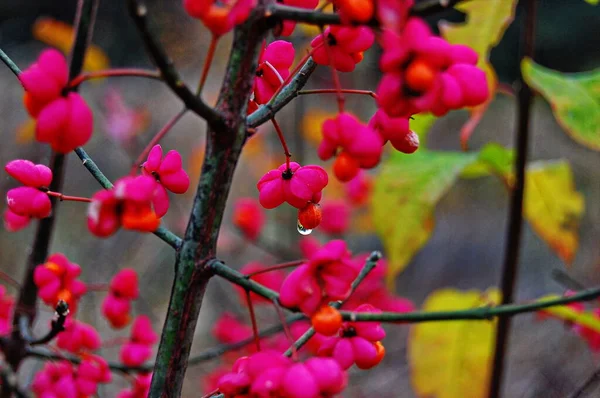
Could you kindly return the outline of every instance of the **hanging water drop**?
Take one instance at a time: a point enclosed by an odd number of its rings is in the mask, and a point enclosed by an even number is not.
[[[313,231],[314,230],[305,228],[300,222],[298,219],[297,224],[297,231],[302,235],[310,235]]]

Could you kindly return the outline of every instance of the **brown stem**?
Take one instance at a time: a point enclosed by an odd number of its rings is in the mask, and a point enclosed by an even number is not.
[[[298,91],[298,95],[326,94],[339,94],[339,92],[349,94],[367,95],[372,97],[372,98],[376,99],[378,98],[376,93],[372,91],[365,90],[345,89],[312,89],[310,90],[304,90]]]
[[[65,195],[59,192],[49,191],[45,192],[48,196],[58,198],[59,201],[66,201],[83,202],[87,203],[92,202],[90,198],[71,196]]]
[[[526,84],[520,72],[519,76],[518,107],[518,121],[516,131],[516,153],[514,186],[512,191],[509,212],[509,219],[501,284],[502,298],[502,304],[512,303],[517,274],[523,219],[523,201],[525,189],[525,178],[529,136],[531,105],[533,96],[532,91]],[[507,353],[511,319],[509,316],[498,319],[493,367],[488,398],[500,398],[502,391],[503,375]],[[518,4],[524,7],[525,12],[521,58],[527,57],[534,58],[534,40],[536,13],[536,0],[523,0]]]

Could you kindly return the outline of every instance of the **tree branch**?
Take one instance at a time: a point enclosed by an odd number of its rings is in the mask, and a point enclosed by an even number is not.
[[[79,147],[74,150],[77,155],[81,160],[83,165],[104,189],[112,189],[113,185],[112,183],[97,166],[93,160],[82,147]],[[152,233],[168,244],[176,250],[181,246],[182,239],[167,228],[161,226]]]
[[[67,303],[60,299],[55,309],[56,313],[56,319],[53,319],[51,323],[51,328],[48,333],[44,336],[38,339],[29,342],[30,346],[46,344],[53,340],[59,333],[65,330],[64,326],[69,312],[69,308]]]
[[[251,128],[255,128],[275,117],[276,113],[289,103],[293,99],[298,96],[298,92],[305,86],[310,76],[316,68],[317,64],[310,57],[305,64],[289,83],[289,84],[285,86],[275,98],[271,99],[268,104],[263,105],[258,109],[247,117],[247,125]]]
[[[329,25],[338,25],[342,24],[339,14],[319,11],[297,7],[289,6],[279,3],[274,3],[268,9],[265,15],[268,19],[279,21],[284,20],[289,20],[302,23],[320,26]],[[457,4],[469,0],[422,0],[416,2],[409,13],[414,16],[425,17],[433,15],[451,8]],[[374,27],[379,27],[379,22],[375,18],[363,25]]]
[[[212,273],[210,265],[216,255],[216,243],[233,176],[246,136],[247,129],[245,116],[257,66],[260,48],[268,30],[264,15],[265,6],[272,0],[261,0],[245,23],[235,29],[233,45],[216,109],[224,119],[226,125],[221,128],[214,122],[207,132],[205,156],[197,189],[183,243],[178,253],[175,266],[176,271],[166,318],[155,364],[149,396],[153,398],[164,397],[180,397],[195,329],[205,290]],[[129,0],[131,10],[138,15],[140,8],[135,0]]]
[[[525,188],[526,166],[528,151],[531,105],[533,97],[532,91],[525,82],[519,67],[518,114],[518,121],[515,133],[516,148],[515,173],[515,178],[510,202],[508,226],[501,283],[502,299],[502,304],[512,303],[517,274],[522,233],[523,215],[523,203]],[[503,317],[498,321],[492,374],[488,393],[489,398],[497,398],[501,397],[502,381],[510,329],[510,317]],[[527,57],[534,58],[534,42],[536,11],[536,0],[522,0],[518,4],[523,7],[525,13],[520,54],[520,59]]]
[[[223,118],[217,111],[206,104],[200,97],[195,95],[192,91],[183,81],[172,61],[157,39],[148,28],[147,21],[147,6],[138,0],[128,0],[129,12],[137,27],[142,37],[145,46],[154,63],[161,72],[161,74],[167,84],[171,89],[184,103],[188,108],[206,120],[212,128],[222,130],[225,126]]]

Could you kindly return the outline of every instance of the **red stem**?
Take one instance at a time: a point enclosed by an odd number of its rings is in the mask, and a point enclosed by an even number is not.
[[[89,198],[72,196],[64,195],[62,193],[50,191],[46,191],[47,195],[58,198],[61,201],[65,201],[84,202],[88,203],[92,200]]]
[[[340,92],[350,94],[367,95],[375,99],[379,98],[376,93],[372,91],[365,90],[347,89],[340,89],[342,90],[334,89],[313,89],[311,90],[304,90],[298,91],[298,95],[322,94],[339,94]]]
[[[333,67],[332,62],[333,58],[332,56],[331,49],[328,42],[327,37],[325,37],[324,31],[321,26],[321,33],[326,51],[329,65],[332,73],[332,77],[334,84],[337,96],[338,107],[340,114],[344,112],[345,99],[343,94],[339,77],[337,70]]]
[[[205,83],[211,66],[213,61],[216,49],[220,36],[212,35],[211,41],[209,47],[206,58],[204,63],[202,72],[201,76],[197,90],[197,95],[200,95]]]
[[[290,159],[292,155],[290,153],[282,131],[279,125],[274,118],[272,120],[271,118],[274,127],[278,135],[280,141],[284,150],[284,153],[286,157],[286,170],[289,171],[290,169]]]
[[[253,276],[277,270],[285,269],[295,267],[300,265],[306,262],[305,258],[300,260],[297,260],[283,263],[268,267],[268,268],[260,270],[246,274],[247,277],[250,278]]]
[[[286,320],[285,316],[279,303],[277,300],[272,300],[277,313],[279,319],[283,327],[285,336],[293,344],[291,345],[292,351],[292,358],[295,362],[298,359],[297,350],[294,343],[295,340],[292,335]]]
[[[74,78],[69,84],[69,88],[74,88],[78,86],[83,82],[92,79],[110,77],[119,77],[128,76],[143,77],[153,79],[162,80],[161,75],[159,71],[155,71],[142,69],[128,68],[123,68],[121,69],[112,69],[83,73]]]
[[[110,289],[110,285],[107,283],[97,283],[95,284],[87,284],[87,291],[90,292],[102,292],[107,291]]]
[[[21,287],[20,283],[16,280],[4,272],[2,271],[0,271],[0,279],[3,280],[12,286],[18,289]]]
[[[246,298],[252,325],[253,333],[254,338],[257,351],[261,351],[260,342],[260,338],[258,330],[256,318],[253,306],[253,303],[251,299],[250,292],[249,290],[246,290]]]
[[[145,161],[152,148],[159,143],[181,118],[187,111],[187,108],[184,108],[164,125],[162,129],[157,133],[147,145],[142,152],[135,161],[130,171],[130,175],[135,175],[143,162]]]

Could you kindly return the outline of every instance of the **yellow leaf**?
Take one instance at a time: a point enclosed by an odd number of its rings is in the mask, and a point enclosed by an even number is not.
[[[60,21],[47,17],[37,19],[33,26],[33,34],[34,38],[44,43],[57,48],[66,55],[71,49],[73,42],[74,30],[72,26]],[[109,60],[105,53],[97,46],[93,45],[88,47],[84,60],[84,70],[89,71],[94,71],[107,69],[109,65]]]
[[[17,127],[16,136],[16,142],[19,144],[25,144],[29,143],[33,141],[35,137],[35,129],[36,123],[35,119],[29,118]]]
[[[567,265],[571,264],[578,248],[578,228],[584,209],[584,196],[575,190],[572,172],[569,165],[565,160],[555,162],[538,162],[532,163],[528,166],[526,176],[526,189],[524,203],[525,216],[534,229]]]
[[[322,139],[322,125],[325,121],[327,119],[336,117],[336,113],[327,111],[317,108],[311,108],[306,111],[302,120],[302,135],[311,145],[318,146]]]
[[[500,41],[506,29],[514,19],[517,0],[472,0],[467,2],[459,3],[454,8],[468,15],[465,23],[451,23],[441,20],[439,27],[442,34],[450,43],[467,45],[477,52],[479,56],[478,66],[486,73],[490,92],[490,99],[485,103],[471,109],[471,119],[463,127],[461,134],[461,142],[466,148],[466,142],[476,126],[495,95],[498,83],[496,74],[489,60],[489,53]]]
[[[408,351],[412,384],[417,396],[425,398],[486,398],[495,338],[495,321],[483,321],[451,321],[422,323],[412,327],[409,340]],[[485,292],[475,291],[461,291],[453,289],[443,289],[432,293],[424,302],[423,311],[436,311],[468,309],[499,304],[500,294],[497,289],[490,289]]]
[[[600,332],[600,319],[599,319],[591,313],[587,312],[580,312],[568,306],[556,306],[543,309],[543,312],[550,314],[565,321],[571,322],[586,327],[595,331]],[[557,299],[562,297],[557,295],[548,295],[536,300],[539,301],[545,301]]]

